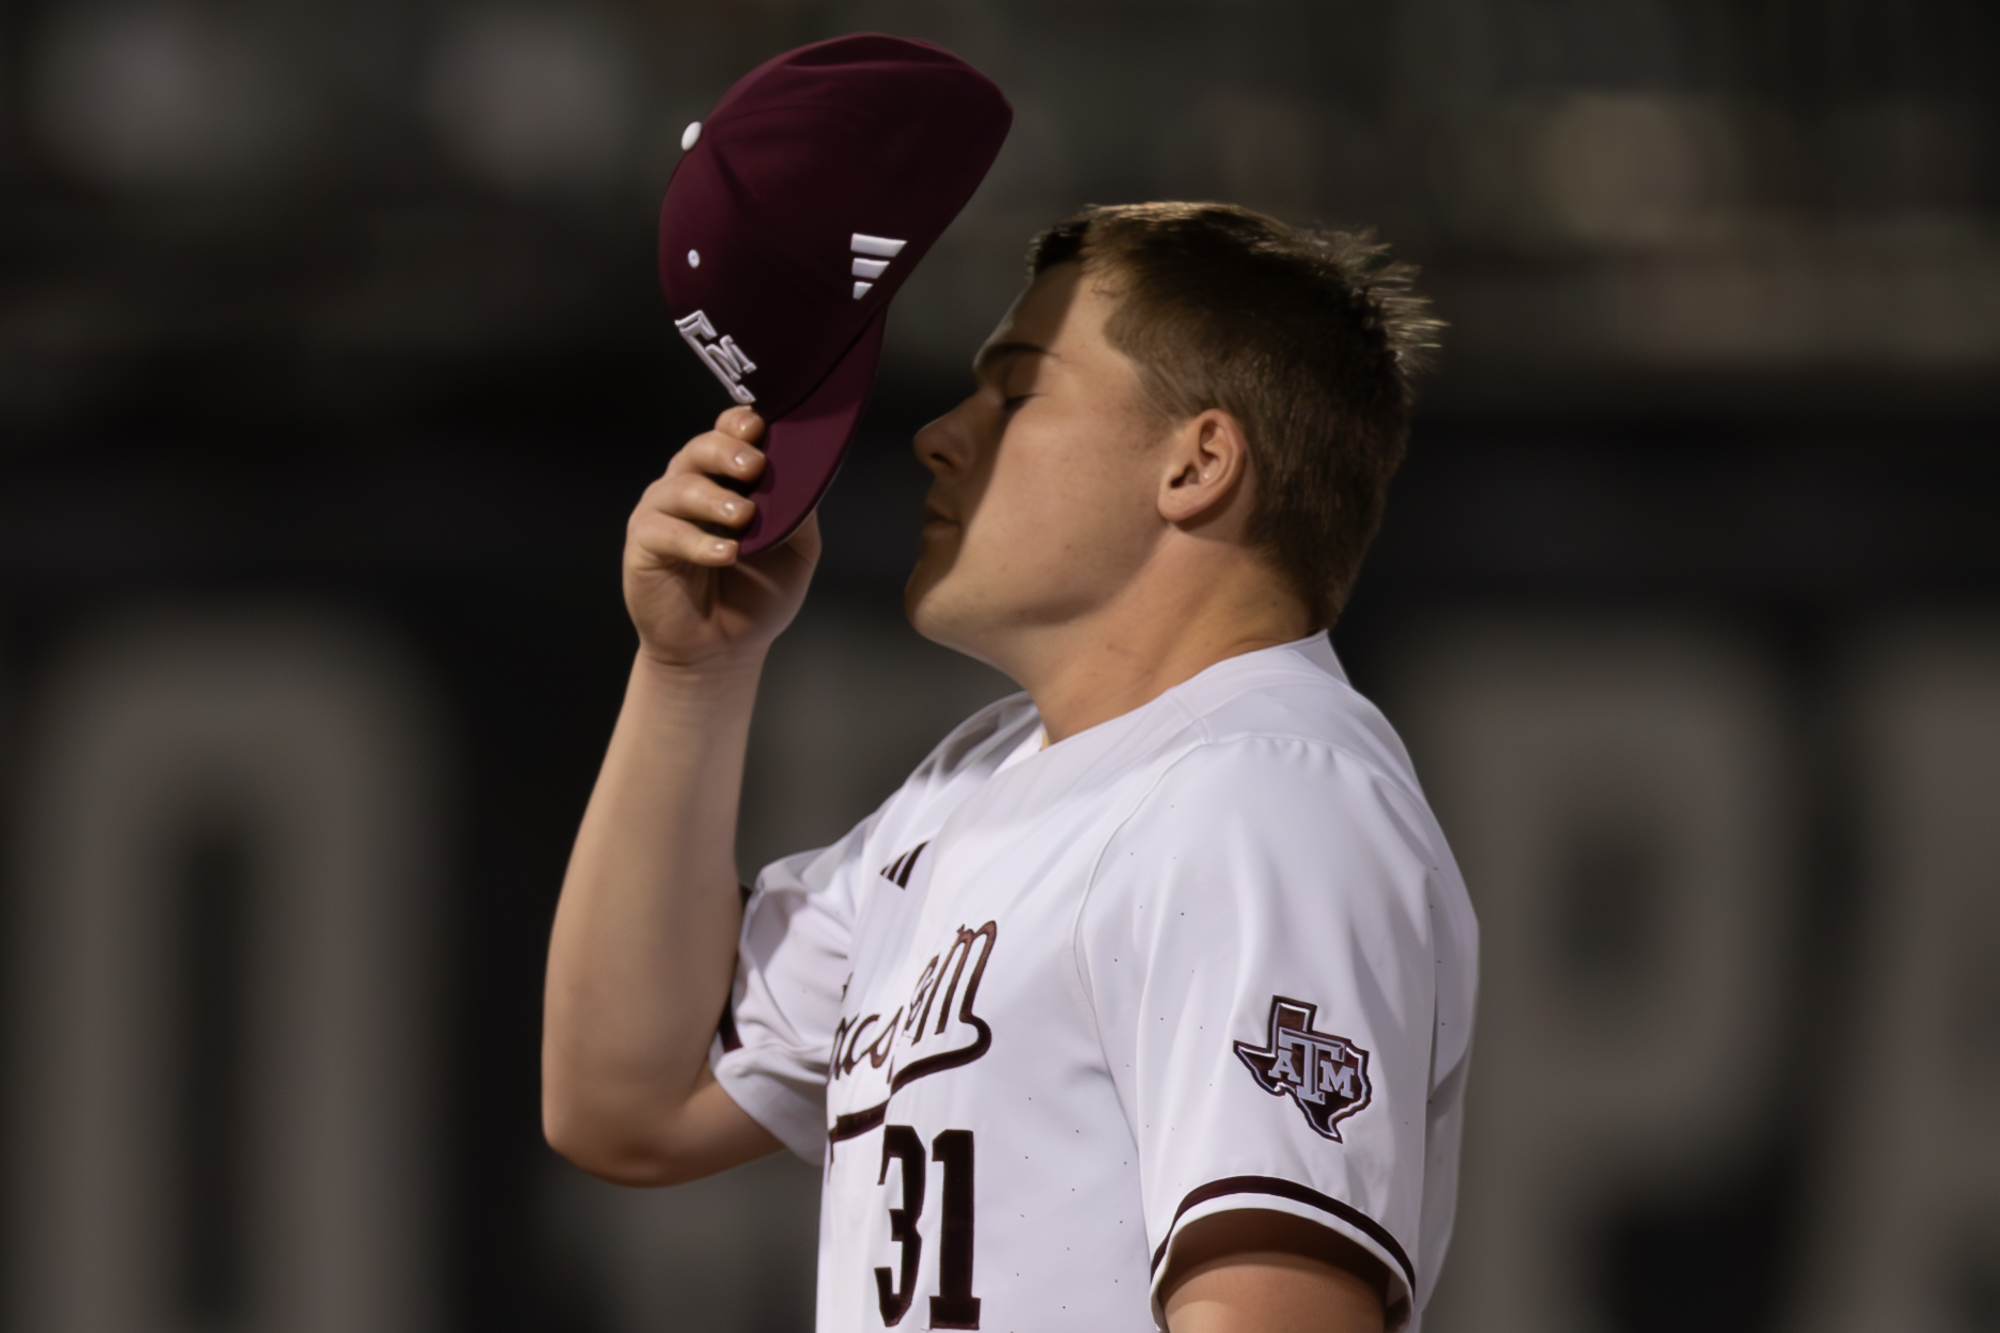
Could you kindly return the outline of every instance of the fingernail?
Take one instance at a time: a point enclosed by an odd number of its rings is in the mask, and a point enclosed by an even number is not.
[[[744,468],[749,465],[751,457],[748,452],[740,452],[735,455],[733,461],[734,465],[739,468]]]
[[[730,541],[718,539],[712,542],[712,551],[719,556],[729,555],[733,545]]]

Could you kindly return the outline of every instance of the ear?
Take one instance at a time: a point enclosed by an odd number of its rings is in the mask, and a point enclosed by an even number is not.
[[[1208,522],[1226,513],[1239,494],[1247,495],[1251,471],[1248,443],[1239,421],[1226,411],[1209,408],[1175,427],[1167,441],[1158,499],[1159,513],[1167,522],[1182,526]]]

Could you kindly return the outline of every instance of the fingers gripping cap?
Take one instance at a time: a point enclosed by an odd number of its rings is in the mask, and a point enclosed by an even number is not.
[[[680,333],[735,401],[755,407],[769,424],[764,444],[768,463],[753,493],[759,510],[742,537],[745,554],[781,543],[811,512],[838,469],[873,385],[890,299],[985,177],[1011,125],[1012,109],[992,81],[942,48],[911,40],[866,33],[802,47],[760,65],[727,92],[707,119],[690,126],[661,212],[659,261],[662,286]]]

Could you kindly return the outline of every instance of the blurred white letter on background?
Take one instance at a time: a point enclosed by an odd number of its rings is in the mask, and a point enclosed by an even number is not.
[[[1699,628],[1668,623],[1639,628],[1517,619],[1458,624],[1421,640],[1397,708],[1481,916],[1483,965],[1458,1224],[1435,1322],[1439,1333],[1584,1333],[1609,1327],[1610,1312],[1592,1303],[1597,1256],[1589,1244],[1611,1209],[1700,1187],[1747,1145],[1770,1091],[1766,1055],[1777,1035],[1790,958],[1783,940],[1793,848],[1776,694],[1758,660]]]
[[[195,1327],[323,1333],[412,1333],[438,1325],[442,1278],[434,1194],[443,1179],[436,1126],[437,939],[439,754],[411,668],[372,632],[308,613],[180,610],[117,620],[56,664],[41,692],[19,825],[23,855],[12,936],[12,1327],[47,1333],[115,1333]]]
[[[1988,1327],[2000,1300],[2000,630],[1906,623],[1883,635],[1855,673],[1855,786],[1860,797],[1864,894],[1852,985],[1856,1003],[1848,1040],[1824,1045],[1844,1056],[1824,1074],[1823,1099],[1835,1127],[1812,1214],[1814,1253],[1806,1271],[1799,1329],[1817,1333],[1948,1333]]]

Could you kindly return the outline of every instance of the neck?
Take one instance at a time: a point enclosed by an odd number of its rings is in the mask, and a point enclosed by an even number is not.
[[[1313,631],[1310,616],[1296,598],[1281,590],[1261,562],[1238,569],[1202,571],[1210,576],[1196,584],[1168,569],[1155,579],[1138,579],[1118,598],[1075,620],[1021,634],[1004,660],[995,662],[1029,692],[1041,717],[1051,744],[1140,707],[1217,663],[1248,652],[1301,639]]]

